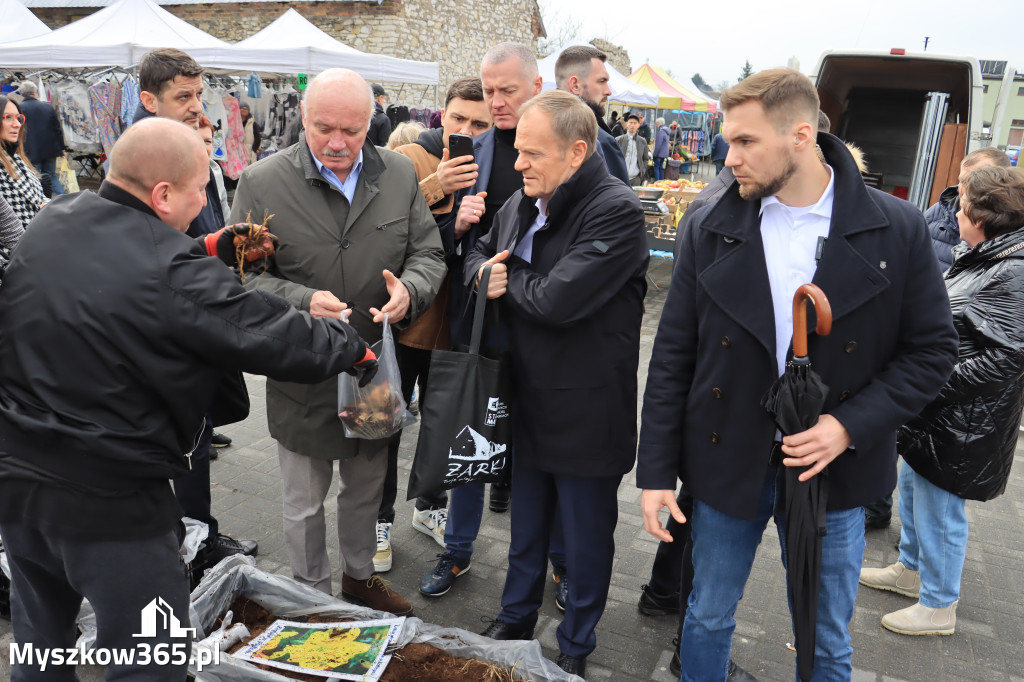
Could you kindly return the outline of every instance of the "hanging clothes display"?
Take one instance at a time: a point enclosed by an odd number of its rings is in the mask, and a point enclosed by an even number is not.
[[[285,134],[294,123],[296,119],[301,117],[300,96],[289,87],[274,94],[274,102],[271,108],[268,127],[264,129],[265,133],[272,138],[279,147],[284,147]]]
[[[248,164],[248,154],[244,142],[244,125],[241,118],[239,108],[239,101],[229,94],[225,94],[222,100],[225,111],[225,125],[222,131],[224,137],[226,156],[220,163],[225,175],[236,181]]]
[[[133,123],[136,110],[140,102],[140,90],[137,81],[130,75],[125,74],[121,87],[121,117],[122,123],[125,129]]]
[[[57,112],[62,126],[66,147],[79,153],[98,153],[102,150],[99,133],[93,118],[89,90],[84,84],[70,79],[58,81],[51,89],[53,105]]]
[[[111,149],[123,130],[123,125],[120,117],[121,95],[121,85],[117,80],[111,78],[94,84],[89,87],[90,104],[94,122],[98,130],[103,152],[109,156]]]

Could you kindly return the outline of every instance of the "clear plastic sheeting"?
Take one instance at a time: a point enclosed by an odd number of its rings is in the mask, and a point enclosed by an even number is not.
[[[196,628],[198,639],[204,639],[219,628],[218,619],[227,611],[234,600],[243,594],[279,617],[286,618],[315,614],[360,620],[370,620],[393,617],[385,613],[347,603],[287,577],[264,572],[256,568],[252,558],[238,555],[226,558],[209,572],[193,593],[190,612],[191,626]],[[544,657],[538,641],[497,641],[454,628],[443,628],[411,617],[406,619],[398,640],[399,647],[412,643],[424,643],[445,651],[456,658],[473,658],[509,668],[514,667],[517,678],[534,682],[583,682],[580,677],[566,673]],[[200,674],[192,665],[189,671],[202,680],[212,682],[272,681],[285,682],[290,678],[263,670],[228,655],[221,655],[219,664],[205,666]],[[196,642],[195,648],[217,646],[216,641]]]

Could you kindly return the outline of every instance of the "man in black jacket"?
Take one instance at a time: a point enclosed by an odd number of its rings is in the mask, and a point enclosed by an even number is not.
[[[907,203],[865,186],[853,158],[840,140],[824,132],[815,136],[819,101],[814,85],[799,72],[777,68],[750,77],[722,95],[730,166],[736,179],[715,203],[697,212],[686,230],[654,346],[644,401],[637,474],[646,529],[661,540],[672,542],[657,515],[667,505],[678,523],[692,523],[694,581],[681,642],[681,680],[726,680],[736,607],[752,567],[754,553],[773,510],[784,546],[785,520],[781,502],[782,467],[808,467],[800,476],[805,481],[827,469],[828,533],[823,539],[814,669],[824,679],[850,679],[852,672],[849,630],[864,549],[863,505],[894,487],[896,429],[938,393],[956,360],[957,339],[943,285],[920,212]],[[810,336],[809,356],[830,391],[817,424],[800,434],[779,434],[760,401],[784,369],[792,338],[792,300],[797,287],[812,280],[829,298],[834,319],[830,336]],[[686,520],[675,503],[677,478],[695,498],[692,516]]]
[[[599,127],[596,151],[604,161],[609,173],[629,185],[629,177],[622,152],[604,119],[608,98],[611,94],[609,83],[609,75],[606,65],[607,55],[597,48],[587,45],[569,46],[561,52],[556,62],[555,69],[556,82],[558,89],[577,95],[590,107],[594,114]]]
[[[499,616],[484,634],[496,639],[531,639],[542,601],[551,528],[556,518],[561,522],[570,584],[562,623],[557,630],[562,669],[584,676],[586,657],[596,648],[595,628],[603,612],[611,578],[617,510],[616,491],[623,475],[633,468],[636,437],[637,365],[648,253],[642,207],[632,190],[609,174],[595,151],[597,128],[591,110],[576,97],[560,91],[548,91],[522,107],[516,139],[524,185],[497,213],[491,229],[468,255],[463,275],[467,286],[475,286],[484,266],[493,265],[488,290],[475,293],[499,301],[512,364],[517,425],[513,472],[510,560]]]
[[[389,96],[382,86],[378,84],[371,85],[374,102],[374,112],[367,135],[367,139],[374,145],[382,147],[386,147],[392,131],[392,125],[390,120],[384,111],[384,107],[389,101]]]
[[[168,481],[187,472],[205,413],[220,406],[218,387],[241,386],[239,371],[262,373],[287,381],[317,381],[375,360],[355,331],[339,321],[311,318],[275,296],[243,290],[233,273],[183,233],[204,202],[208,160],[197,134],[180,123],[155,118],[132,127],[114,144],[109,175],[97,194],[85,192],[55,200],[21,241],[4,278],[0,312],[0,529],[12,571],[12,621],[18,645],[53,651],[74,647],[76,619],[83,597],[89,599],[99,622],[98,648],[136,651],[134,664],[111,663],[107,679],[182,680],[189,652],[188,581],[179,554],[181,514]],[[139,641],[140,619],[146,609],[158,608],[168,622],[181,624]],[[165,644],[171,665],[143,665],[142,643],[152,651]],[[12,680],[43,679],[35,660],[14,665]],[[50,671],[48,679],[74,679],[73,669]],[[230,418],[245,418],[243,409]]]
[[[64,189],[56,173],[57,158],[64,156],[64,140],[62,127],[52,105],[37,99],[37,85],[27,80],[20,84],[18,91],[24,98],[21,104],[21,110],[26,119],[26,134],[24,142],[25,152],[30,162],[45,176],[50,177],[53,196],[64,194]]]

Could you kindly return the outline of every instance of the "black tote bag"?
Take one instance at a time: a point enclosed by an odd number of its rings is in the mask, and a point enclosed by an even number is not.
[[[513,431],[511,409],[512,395],[506,359],[485,356],[480,353],[487,297],[478,292],[474,313],[471,340],[468,352],[434,350],[431,354],[428,383],[421,405],[419,436],[408,489],[408,500],[471,482],[493,482],[505,480],[510,472]],[[486,293],[491,266],[484,269],[478,289]]]

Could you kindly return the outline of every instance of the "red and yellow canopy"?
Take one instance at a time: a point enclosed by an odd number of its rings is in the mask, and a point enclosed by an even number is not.
[[[643,86],[657,90],[660,94],[658,109],[666,109],[713,113],[717,112],[717,103],[705,97],[693,86],[687,87],[681,84],[669,75],[660,67],[645,64],[628,77],[633,81]]]

